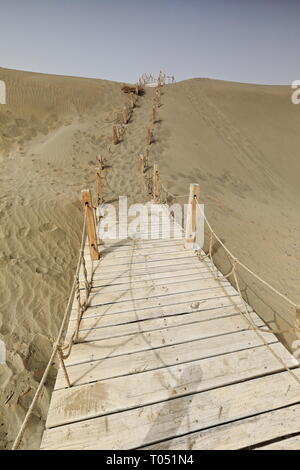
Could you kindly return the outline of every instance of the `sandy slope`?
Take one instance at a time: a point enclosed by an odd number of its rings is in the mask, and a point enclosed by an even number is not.
[[[6,342],[8,357],[7,365],[0,367],[0,439],[2,447],[10,447],[15,434],[40,378],[51,349],[51,341],[57,333],[71,285],[71,277],[76,263],[82,220],[80,200],[80,189],[87,187],[94,188],[94,176],[95,158],[101,149],[107,150],[110,146],[111,120],[113,113],[127,98],[120,90],[120,85],[111,82],[55,77],[1,70],[1,79],[5,79],[8,89],[8,106],[0,109],[0,121],[9,123],[0,127],[4,143],[0,156],[0,181],[1,189],[0,212],[1,216],[0,237],[0,338]],[[117,162],[117,168],[111,168],[111,183],[115,191],[107,190],[107,199],[113,199],[123,191],[133,189],[131,197],[135,198],[142,189],[137,173],[132,172],[132,157],[134,150],[127,152],[128,145],[123,143],[124,160],[114,149],[110,153],[110,160]],[[39,431],[37,427],[44,416],[49,398],[47,388],[25,436],[25,447],[35,445]],[[11,124],[16,127],[19,119],[24,119],[23,128],[33,130],[25,136],[12,138]],[[47,125],[48,115],[55,115],[54,125]]]
[[[299,176],[300,164],[297,150],[299,143],[300,108],[292,104],[290,98],[291,91],[289,87],[277,86],[259,86],[208,80],[194,79],[179,84],[166,90],[163,107],[161,113],[162,123],[166,122],[165,133],[169,132],[161,158],[162,171],[171,189],[181,192],[185,191],[191,181],[199,182],[202,189],[202,200],[206,205],[206,212],[217,232],[236,256],[243,262],[296,302],[300,303],[299,282],[299,266],[300,254],[299,247],[300,219]],[[245,276],[245,293],[252,305],[276,328],[285,330],[293,324],[294,311],[272,293],[253,282],[252,278]],[[216,245],[216,260],[225,273],[229,268],[223,257],[222,250]],[[293,338],[287,332],[282,338],[290,344]]]
[[[153,90],[149,90],[140,100],[119,146],[110,146],[111,124],[115,110],[121,109],[127,98],[120,90],[120,84],[106,81],[33,74],[0,69],[0,79],[6,80],[9,106],[0,108],[0,185],[1,189],[0,212],[0,338],[6,342],[8,353],[7,365],[0,367],[0,441],[3,448],[9,448],[35,390],[50,352],[52,340],[56,335],[71,284],[71,277],[76,261],[82,218],[79,197],[80,189],[94,186],[94,167],[96,154],[102,152],[111,167],[107,169],[106,200],[114,200],[120,195],[129,195],[131,202],[145,201],[147,197],[137,170],[138,154],[145,149],[146,131],[150,117]],[[300,109],[290,103],[290,88],[246,85],[199,79],[194,79],[165,87],[159,114],[160,121],[155,125],[155,142],[150,149],[150,161],[159,160],[163,182],[175,193],[187,194],[189,182],[199,182],[206,211],[217,231],[236,255],[281,290],[300,303],[299,287],[299,161],[296,154],[299,144]],[[293,312],[246,277],[248,297],[266,319],[274,319],[274,311],[292,322]],[[37,447],[51,391],[51,379],[25,435],[24,447]],[[217,262],[226,270],[226,262],[219,247],[215,246]]]

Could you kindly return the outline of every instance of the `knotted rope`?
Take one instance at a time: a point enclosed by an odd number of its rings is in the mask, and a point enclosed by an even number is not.
[[[68,386],[72,386],[70,382],[64,362],[64,361],[68,356],[72,346],[78,335],[79,323],[80,323],[78,314],[75,331],[71,337],[71,340],[68,346],[68,350],[67,355],[63,353],[63,349],[61,343],[68,317],[71,310],[74,297],[75,294],[78,295],[79,283],[79,274],[82,263],[86,236],[87,206],[85,207],[83,227],[79,255],[73,282],[67,305],[65,311],[56,341],[53,344],[52,351],[48,362],[40,382],[36,390],[30,406],[27,411],[21,426],[12,447],[12,451],[18,449],[29,419],[37,402],[54,361],[56,355],[58,355]],[[85,268],[85,261],[83,271],[85,280],[86,292],[89,293],[92,285],[92,279],[88,284],[87,277],[87,272]],[[80,309],[81,314],[82,316],[82,311]],[[80,296],[79,298],[79,304],[80,302]]]

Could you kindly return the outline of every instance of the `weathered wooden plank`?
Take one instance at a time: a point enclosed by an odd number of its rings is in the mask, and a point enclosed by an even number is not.
[[[300,450],[300,436],[298,435],[299,436],[295,436],[275,442],[258,448],[255,450]],[[298,427],[297,431],[300,433],[299,425],[300,419],[299,421],[299,416],[297,413],[298,421]]]
[[[235,450],[248,448],[274,439],[278,439],[290,434],[300,431],[300,405],[296,405],[269,412],[263,414],[224,425],[201,431],[187,434],[183,436],[161,442],[154,445],[143,447],[143,449],[152,450]],[[273,444],[258,448],[265,449],[269,449]],[[280,441],[275,444],[284,445],[285,441]],[[300,449],[299,440],[297,441],[298,449]]]
[[[128,238],[122,239],[114,239],[110,240],[108,239],[99,241],[99,245],[103,250],[108,249],[108,250],[121,249],[128,250],[129,247],[132,247],[133,243],[140,248],[160,247],[173,246],[182,246],[184,241],[175,239],[167,240],[169,239],[157,240],[153,240],[151,239],[147,240]],[[88,245],[85,245],[85,251],[88,247]]]
[[[101,305],[100,302],[93,307],[88,308],[83,314],[83,318],[108,314],[137,311],[153,307],[159,309],[163,316],[164,307],[171,306],[177,303],[186,303],[186,299],[188,298],[190,303],[187,312],[197,308],[202,301],[210,299],[218,299],[225,296],[230,297],[232,301],[232,305],[235,305],[239,297],[232,287],[220,288],[210,289],[202,292],[197,290],[192,292],[174,294],[170,294],[167,296],[161,296],[145,299],[141,299],[108,304]],[[77,314],[76,305],[75,303],[70,318],[75,319]]]
[[[95,273],[99,273],[120,272],[124,270],[127,270],[134,275],[138,274],[139,272],[156,271],[157,273],[157,268],[164,267],[168,266],[169,270],[173,270],[180,266],[180,269],[183,265],[188,268],[195,267],[201,267],[194,256],[175,259],[167,259],[159,261],[145,262],[140,262],[131,264],[107,265],[105,267],[99,263],[93,267]],[[87,266],[91,267],[92,265]]]
[[[168,265],[150,269],[142,268],[139,269],[134,272],[127,266],[119,270],[109,271],[111,270],[102,270],[95,268],[94,271],[93,282],[101,280],[106,280],[110,283],[117,282],[121,283],[124,282],[134,281],[138,279],[156,279],[162,278],[166,279],[178,276],[187,273],[194,275],[198,273],[208,272],[212,273],[211,268],[204,265],[191,265],[189,263],[181,265],[176,269]],[[84,280],[83,274],[80,272],[80,280]]]
[[[115,325],[124,323],[123,319],[131,317],[129,321],[143,320],[153,318],[163,317],[172,315],[185,314],[193,312],[204,312],[211,309],[225,307],[234,307],[238,311],[243,311],[244,307],[240,299],[239,295],[234,296],[220,295],[216,294],[200,300],[199,295],[194,295],[189,297],[189,301],[183,301],[174,296],[174,302],[166,305],[157,305],[156,303],[152,303],[148,306],[144,305],[144,308],[136,309],[119,309],[117,310],[110,305],[107,305],[103,307],[89,307],[84,313],[82,320],[89,318],[101,318],[106,317],[109,321],[103,320],[107,326],[109,324]],[[71,312],[70,323],[76,320],[76,311],[75,308]],[[252,309],[248,307],[248,311],[252,311]],[[113,315],[119,315],[117,316],[113,317]]]
[[[103,280],[96,279],[93,283],[92,291],[98,291],[98,288],[106,287],[106,291],[113,291],[130,289],[131,287],[138,288],[146,288],[152,286],[158,286],[167,285],[175,283],[189,281],[192,279],[193,281],[203,279],[212,279],[211,272],[207,271],[189,270],[188,274],[178,275],[176,277],[176,271],[172,276],[162,277],[158,277],[158,272],[156,278],[152,278],[152,275],[142,276],[138,276],[122,278],[122,284],[117,279],[117,282],[114,282],[114,278]],[[81,289],[83,290],[84,282],[82,281],[81,285],[82,285]]]
[[[161,266],[144,265],[146,266],[137,265],[129,266],[125,265],[117,267],[101,269],[97,266],[93,266],[93,283],[95,286],[104,284],[115,284],[132,283],[137,280],[158,279],[162,278],[166,279],[166,283],[172,282],[171,278],[173,277],[190,274],[195,279],[204,273],[210,273],[211,277],[215,278],[216,275],[222,279],[222,274],[215,268],[213,268],[206,263],[197,262],[192,264],[189,262],[187,263],[181,263],[177,266],[162,263]],[[82,269],[78,275],[82,286],[84,279]],[[91,276],[91,271],[92,265],[87,267],[89,279]]]
[[[152,212],[148,211],[148,215],[142,221],[140,217],[140,223],[136,225],[137,217],[128,217],[123,220],[116,220],[116,225],[119,227],[124,227],[126,228],[129,224],[133,229],[135,225],[140,226],[147,226],[152,224],[166,224],[170,223],[178,225],[179,228],[182,228],[174,218],[170,217],[170,213],[163,211],[155,213],[151,210]],[[114,221],[114,218],[108,219],[107,217],[107,221],[108,220]]]
[[[192,433],[197,446],[217,448],[222,442],[229,448],[243,442],[243,446],[254,445],[268,425],[264,443],[277,437],[279,420],[276,408],[299,402],[299,385],[286,373],[282,372],[283,367],[240,314],[241,299],[227,281],[214,281],[215,268],[209,259],[199,262],[193,251],[184,251],[182,234],[178,239],[163,238],[163,232],[174,223],[159,219],[158,211],[167,207],[153,207],[157,215],[152,218],[152,232],[154,239],[108,240],[101,246],[102,260],[94,264],[87,262],[88,273],[93,267],[95,284],[92,291],[91,304],[83,316],[79,334],[81,343],[74,345],[66,364],[72,381],[76,381],[75,387],[63,389],[63,374],[59,371],[48,419],[49,426],[58,426],[45,432],[42,444],[54,448],[124,448],[141,447],[162,440],[168,445],[172,442],[180,448],[186,433]],[[272,334],[264,333],[263,337],[291,368],[298,364]],[[147,224],[135,238],[151,235],[151,228]],[[76,312],[73,308],[67,335],[74,329]],[[259,327],[265,325],[253,311],[250,316]],[[211,426],[221,426],[217,428],[202,430]],[[88,243],[84,251],[88,254]]]
[[[97,264],[98,269],[102,269],[107,268],[115,266],[133,265],[146,264],[157,265],[157,266],[165,264],[169,262],[170,265],[175,264],[179,260],[187,262],[199,262],[194,252],[188,250],[185,252],[179,252],[176,257],[173,253],[160,254],[148,255],[144,256],[139,254],[126,257],[120,258],[111,259],[101,258]],[[87,259],[86,264],[89,265],[93,263]]]
[[[112,335],[112,328],[127,324],[135,323],[139,325],[141,330],[148,327],[155,318],[160,321],[162,325],[173,325],[193,323],[197,319],[196,321],[204,321],[239,314],[240,316],[243,305],[232,306],[232,304],[227,303],[227,305],[223,305],[220,307],[210,307],[206,303],[206,309],[197,308],[192,310],[190,307],[190,313],[182,313],[182,305],[180,304],[173,306],[172,310],[163,315],[159,311],[152,309],[139,311],[141,312],[128,312],[117,314],[108,314],[100,316],[87,317],[82,319],[80,325],[79,330],[87,330],[95,328],[102,328],[106,329],[111,333],[106,333]],[[74,326],[75,319],[69,323]],[[249,311],[253,311],[251,308]]]
[[[165,347],[161,348],[124,355],[70,366],[67,368],[69,377],[72,385],[78,385],[98,381],[109,378],[152,370],[192,361],[225,354],[236,351],[253,348],[264,344],[255,331],[247,330],[221,336],[214,337],[213,341],[209,338]],[[55,389],[65,388],[66,384],[64,375],[61,368],[59,369],[55,386]],[[269,344],[278,342],[277,338],[273,335],[265,332],[263,336],[266,342]]]
[[[266,346],[230,353],[223,356],[214,357],[163,368],[106,380],[89,384],[79,385],[73,388],[57,390],[53,392],[46,426],[51,427],[63,425],[72,422],[88,419],[115,412],[159,402],[178,396],[183,396],[223,386],[267,374],[282,371],[283,367]],[[294,366],[298,363],[279,342],[271,346],[272,350],[284,360],[288,366]]]
[[[166,246],[159,246],[155,247],[155,246],[144,247],[129,245],[125,247],[116,248],[112,248],[108,247],[104,248],[101,245],[103,252],[103,259],[127,258],[133,255],[137,256],[138,255],[143,256],[158,255],[162,255],[161,258],[165,254],[175,253],[179,254],[180,253],[185,253],[184,249],[181,244],[174,245],[166,244]],[[86,256],[88,257],[88,252]]]
[[[136,218],[128,218],[124,220],[120,221],[113,218],[110,219],[106,218],[104,219],[97,225],[103,228],[110,224],[114,224],[117,228],[121,228],[126,230],[126,228],[130,228],[131,231],[135,231],[135,229],[146,228],[150,226],[165,225],[169,225],[169,224],[178,226],[178,230],[183,228],[175,221],[169,217],[169,214],[149,214],[147,218],[143,220],[140,220],[138,224]]]
[[[139,226],[146,227],[153,224],[155,225],[162,224],[170,224],[170,223],[174,224],[174,223],[178,225],[178,227],[183,228],[175,222],[170,216],[171,215],[165,212],[163,213],[156,213],[156,214],[152,212],[153,213],[148,213],[148,217],[143,220],[138,224],[136,224],[136,222],[137,221],[136,217],[127,217],[124,222],[123,219],[122,221],[116,220],[116,226],[119,227],[125,228],[130,225],[133,229],[135,225]],[[105,220],[110,220],[114,223],[115,218],[108,219],[108,218]]]
[[[275,374],[191,395],[148,406],[67,425],[46,430],[43,437],[41,449],[132,449],[191,432],[228,422],[248,417],[284,406],[296,404],[299,400],[300,385],[286,372]],[[300,370],[296,369],[295,374],[300,378]],[[99,402],[99,396],[94,398]]]
[[[160,330],[166,328],[172,328],[181,325],[191,325],[192,328],[194,324],[207,320],[198,314],[200,312],[191,312],[191,313],[183,315],[160,317],[153,319],[148,319],[140,322],[136,317],[136,321],[132,321],[125,324],[118,325],[114,325],[105,328],[101,326],[101,319],[99,322],[99,318],[89,318],[89,328],[83,328],[87,323],[83,323],[81,326],[78,337],[78,342],[93,341],[112,338],[120,336],[125,336],[131,334],[143,333],[149,331]],[[214,318],[225,318],[228,316],[234,316],[228,313],[218,317],[217,314]],[[237,311],[235,314],[240,315]],[[255,314],[255,319],[257,319]],[[210,315],[210,320],[212,319]]]
[[[192,325],[181,325],[170,328],[155,330],[144,333],[139,333],[112,338],[75,344],[72,349],[72,353],[65,362],[69,365],[86,361],[86,362],[114,356],[163,347],[169,345],[192,341],[198,339],[217,336],[248,329],[248,323],[239,315],[232,316],[196,323]],[[255,313],[251,313],[251,317],[257,326],[265,325]]]
[[[132,286],[128,289],[118,290],[111,290],[104,287],[91,291],[89,299],[89,306],[109,304],[129,301],[130,302],[140,300],[144,300],[146,301],[151,298],[183,293],[187,293],[187,297],[191,293],[197,291],[200,293],[217,289],[226,289],[226,293],[230,287],[226,279],[215,280],[210,277],[182,282],[179,282],[166,285],[151,285],[146,288],[144,287],[136,287]],[[234,294],[234,290],[230,291]]]
[[[165,272],[168,270],[170,271],[179,269],[183,269],[198,268],[200,271],[205,265],[205,268],[210,267],[208,263],[205,262],[205,264],[197,260],[196,256],[191,256],[191,257],[174,259],[172,260],[165,260],[147,263],[139,263],[115,265],[106,265],[105,267],[100,264],[100,262],[93,266],[93,271],[95,275],[100,274],[110,275],[115,272],[119,273],[127,271],[132,275],[136,275],[140,273],[144,274],[148,272],[159,272],[160,269]],[[93,265],[89,264],[88,269],[90,269]]]
[[[156,249],[169,247],[173,247],[173,248],[177,247],[181,248],[183,245],[183,241],[179,240],[153,240],[151,239],[147,240],[135,239],[127,238],[129,239],[118,240],[120,239],[108,241],[108,240],[100,241],[99,245],[103,251],[109,251],[113,252],[117,250],[119,252],[123,251],[127,251],[130,249],[149,249],[153,248]],[[84,249],[88,252],[88,246],[86,245]]]
[[[128,220],[126,224],[126,222],[116,223],[112,220],[110,224],[106,223],[101,226],[98,225],[98,229],[106,232],[106,230],[109,226],[109,224],[112,228],[113,224],[116,229],[117,236],[122,237],[126,236],[126,230],[128,235],[131,234],[134,236],[135,234],[139,234],[141,230],[148,231],[155,230],[161,228],[175,228],[179,232],[183,231],[182,227],[172,220],[168,219],[163,220],[160,218],[155,216],[150,218],[146,222],[136,223],[136,220]]]
[[[113,242],[117,240],[127,240],[129,237],[133,240],[149,241],[152,240],[157,241],[161,241],[165,240],[170,241],[178,240],[183,241],[184,239],[184,235],[183,231],[176,228],[159,227],[157,228],[145,228],[138,231],[127,230],[127,233],[124,229],[120,234],[116,229],[115,233],[105,233],[100,230],[97,231],[98,239],[105,243]]]
[[[169,244],[165,247],[157,247],[141,248],[137,246],[132,246],[125,250],[118,248],[112,250],[107,248],[101,252],[102,259],[116,259],[130,258],[134,255],[137,256],[163,255],[173,253],[175,256],[183,252],[183,247],[176,245],[169,245]]]
[[[183,230],[181,225],[176,222],[175,220],[170,218],[168,214],[164,215],[158,214],[151,214],[151,217],[149,214],[148,218],[138,223],[136,218],[128,219],[124,221],[116,221],[116,227],[120,228],[125,229],[129,227],[131,231],[135,231],[135,229],[139,230],[140,228],[163,225],[167,226],[168,224],[178,227],[178,230]],[[114,223],[114,219],[111,219],[111,222]]]

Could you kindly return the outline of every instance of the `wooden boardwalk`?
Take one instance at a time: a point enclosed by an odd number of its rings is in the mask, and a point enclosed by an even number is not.
[[[59,370],[40,449],[236,449],[253,447],[276,448],[299,448],[300,418],[300,385],[283,366],[277,356],[300,377],[297,361],[271,333],[258,333],[251,328],[241,312],[242,302],[237,292],[222,275],[216,280],[214,274],[216,269],[208,259],[199,261],[194,251],[184,249],[184,239],[162,239],[157,237],[161,226],[158,215],[150,240],[131,238],[107,241],[100,247],[101,259],[87,266],[94,271],[94,282],[89,305],[81,320],[78,343],[73,346],[66,366],[73,387],[67,388],[63,372]],[[77,313],[75,303],[70,318],[67,338],[73,333]],[[250,317],[257,327],[267,327],[251,308]]]

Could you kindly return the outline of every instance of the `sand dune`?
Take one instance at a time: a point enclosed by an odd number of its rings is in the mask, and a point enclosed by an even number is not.
[[[82,219],[79,195],[83,187],[94,188],[95,155],[102,153],[109,165],[105,187],[105,199],[113,201],[120,195],[129,195],[131,203],[148,200],[138,170],[138,154],[146,148],[146,132],[150,118],[154,90],[149,90],[140,99],[120,145],[111,146],[111,130],[114,113],[122,108],[128,98],[122,93],[120,84],[108,81],[46,75],[0,69],[0,79],[5,80],[8,89],[7,106],[0,106],[0,166],[1,170],[0,231],[0,339],[5,341],[8,351],[8,363],[0,367],[0,447],[10,447],[42,373],[51,349],[51,342],[56,335],[67,299],[77,255]],[[299,161],[297,155],[299,144],[300,108],[291,104],[289,87],[257,86],[202,79],[194,79],[164,87],[158,122],[154,129],[155,142],[149,150],[150,162],[159,161],[163,182],[173,192],[186,195],[190,182],[198,182],[201,186],[201,196],[206,205],[206,212],[220,236],[238,257],[284,293],[300,303],[299,288]],[[286,328],[286,322],[280,319],[279,315],[292,322],[294,312],[244,275],[249,300],[264,318],[274,320],[275,311],[278,326]],[[38,446],[55,372],[54,370],[26,432],[23,447],[30,448]],[[221,250],[216,246],[216,261],[225,271],[228,267]],[[290,343],[292,336],[286,333],[282,338]]]
[[[166,122],[165,133],[169,128],[169,136],[163,140],[166,146],[161,155],[162,170],[172,189],[181,192],[187,189],[189,181],[195,180],[200,183],[202,190],[202,201],[206,203],[206,212],[217,232],[236,256],[252,269],[293,300],[299,303],[299,244],[300,222],[299,214],[300,204],[298,178],[300,167],[297,151],[299,143],[300,108],[290,103],[290,87],[249,85],[202,79],[196,79],[180,83],[167,89],[161,114],[162,123]],[[275,328],[286,330],[292,325],[295,312],[268,290],[253,282],[252,278],[245,276],[245,293],[250,302],[266,320],[270,320]],[[219,246],[215,246],[217,262],[225,273],[230,269]],[[293,337],[287,333],[280,337],[290,345]]]

